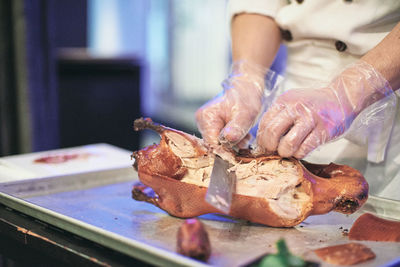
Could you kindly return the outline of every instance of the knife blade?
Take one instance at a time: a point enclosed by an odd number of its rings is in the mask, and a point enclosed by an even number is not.
[[[216,155],[214,161],[213,169],[212,169],[209,186],[206,195],[205,200],[210,204],[224,213],[228,214],[230,210],[232,199],[232,194],[234,193],[236,184],[236,177],[233,171],[229,171],[229,168],[232,167],[230,163],[222,159],[220,156]]]

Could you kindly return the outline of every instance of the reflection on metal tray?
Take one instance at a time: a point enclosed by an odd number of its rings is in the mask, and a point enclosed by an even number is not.
[[[400,220],[400,201],[378,197],[376,196],[369,196],[368,202],[363,206],[363,210],[366,212],[374,213],[386,218]]]
[[[153,264],[165,266],[204,266],[206,265],[175,253],[176,233],[183,220],[170,216],[163,211],[149,204],[131,200],[131,187],[137,180],[137,173],[130,168],[112,170],[24,181],[0,185],[0,202],[24,213],[118,251]],[[262,255],[275,252],[275,241],[284,237],[292,253],[314,262],[321,262],[312,251],[317,248],[349,242],[342,229],[349,229],[354,221],[362,212],[373,211],[390,218],[399,215],[399,205],[379,198],[371,197],[363,209],[355,214],[348,216],[333,212],[325,215],[313,216],[294,228],[273,228],[236,219],[221,215],[212,214],[200,216],[208,231],[212,247],[212,256],[207,264],[222,266],[240,266],[248,264]],[[375,259],[362,264],[362,266],[379,266],[395,260],[400,254],[400,243],[385,243],[384,247],[381,242],[361,242],[371,248],[378,255]],[[331,266],[323,263],[322,266]]]

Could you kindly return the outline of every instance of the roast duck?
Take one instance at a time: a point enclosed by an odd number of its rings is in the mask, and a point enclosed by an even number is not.
[[[315,164],[293,158],[283,158],[277,155],[261,155],[255,156],[247,149],[238,152],[219,146],[212,147],[206,144],[198,137],[154,123],[149,119],[140,118],[134,121],[134,130],[150,129],[160,134],[161,138],[160,143],[151,145],[133,153],[134,167],[137,171],[141,183],[134,186],[132,192],[133,199],[148,202],[164,210],[171,215],[183,218],[195,217],[204,214],[221,212],[206,202],[205,198],[216,153],[232,164],[230,171],[234,171],[236,176],[236,189],[232,199],[230,216],[274,227],[291,227],[297,225],[311,215],[323,214],[333,211],[349,214],[354,212],[364,204],[368,197],[368,184],[360,172],[348,166],[331,163],[327,165]]]

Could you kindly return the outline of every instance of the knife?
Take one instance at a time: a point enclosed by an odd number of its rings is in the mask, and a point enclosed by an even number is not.
[[[206,195],[205,200],[213,206],[226,214],[228,214],[230,210],[232,199],[232,195],[235,190],[236,184],[236,176],[234,172],[229,170],[232,165],[228,162],[222,159],[222,158],[216,154],[213,167],[211,174],[210,181]]]
[[[227,214],[229,213],[232,200],[232,195],[236,190],[236,176],[234,172],[229,170],[232,165],[228,162],[222,159],[222,158],[216,154],[208,188],[206,195],[205,200],[213,206]],[[267,73],[265,77],[266,89],[264,92],[262,112],[263,114],[271,104],[280,85],[283,80],[282,76],[272,71]],[[250,147],[251,154],[257,155],[266,152],[262,148],[253,143]],[[257,125],[261,117],[260,115],[256,120],[255,126]]]

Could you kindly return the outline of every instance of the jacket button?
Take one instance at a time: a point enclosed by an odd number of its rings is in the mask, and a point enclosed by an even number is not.
[[[296,0],[297,3],[300,4],[304,2],[304,0]]]
[[[347,46],[344,42],[340,41],[336,41],[335,44],[336,49],[340,52],[342,52],[346,50],[347,48]]]
[[[293,39],[292,36],[291,32],[289,30],[285,30],[281,29],[280,32],[281,30],[281,35],[284,40],[287,41],[291,41]]]

